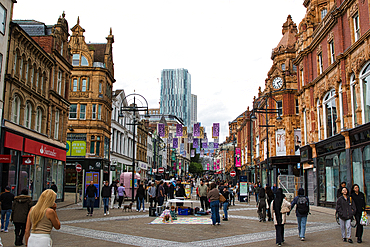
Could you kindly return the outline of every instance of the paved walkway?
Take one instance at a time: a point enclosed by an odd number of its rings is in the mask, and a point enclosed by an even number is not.
[[[275,246],[275,230],[272,222],[258,222],[255,204],[238,203],[229,210],[229,221],[222,222],[220,226],[204,225],[158,225],[148,224],[156,218],[148,216],[148,212],[124,212],[118,209],[110,210],[110,216],[103,216],[103,209],[95,209],[93,217],[86,217],[86,211],[78,204],[74,204],[74,197],[66,196],[71,201],[58,204],[57,212],[63,226],[59,231],[53,230],[51,235],[53,240],[53,246],[77,246],[81,247],[88,246],[176,246],[184,247],[191,246]],[[306,241],[301,242],[298,237],[296,218],[294,212],[289,216],[285,229],[285,246],[345,246],[349,244],[341,242],[340,229],[335,222],[334,209],[316,207],[312,206],[307,226]],[[9,233],[0,233],[4,246],[14,246],[14,230],[11,226]],[[370,227],[365,227],[363,247],[370,245]],[[352,230],[353,236],[356,231]],[[200,206],[197,202],[195,206]]]

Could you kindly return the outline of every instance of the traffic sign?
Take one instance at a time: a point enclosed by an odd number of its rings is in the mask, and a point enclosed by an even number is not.
[[[163,173],[164,172],[164,168],[163,167],[159,167],[158,170],[159,173]]]
[[[230,174],[231,177],[235,177],[236,176],[236,172],[235,171],[231,171]]]
[[[77,172],[81,172],[82,171],[82,167],[81,164],[77,164],[76,166],[76,170]]]
[[[49,166],[47,166],[46,171],[49,172],[51,171],[51,167]]]

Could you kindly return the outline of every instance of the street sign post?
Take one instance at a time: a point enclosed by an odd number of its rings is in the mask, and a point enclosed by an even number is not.
[[[76,170],[77,172],[81,172],[82,171],[82,167],[81,164],[77,164],[76,166]]]
[[[231,171],[230,174],[231,177],[235,177],[236,176],[236,172],[235,171]]]
[[[158,170],[159,173],[164,173],[164,168],[163,167],[159,167]]]
[[[78,196],[78,175],[77,173],[76,176],[76,194],[75,203],[77,203],[78,199],[77,200]],[[80,172],[82,171],[82,167],[80,163],[79,165],[77,162],[76,166],[76,170],[78,174]]]

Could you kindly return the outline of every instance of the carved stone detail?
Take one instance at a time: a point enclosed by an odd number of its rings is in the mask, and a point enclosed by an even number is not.
[[[349,11],[350,15],[349,13],[349,18],[352,18],[358,11],[358,7],[357,3],[355,3],[350,7]]]
[[[317,48],[317,54],[320,54],[322,51],[322,46],[320,43],[319,46]]]
[[[332,41],[334,38],[334,34],[332,30],[328,35],[327,41],[328,43]]]

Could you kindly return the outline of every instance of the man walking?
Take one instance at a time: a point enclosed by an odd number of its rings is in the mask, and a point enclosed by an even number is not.
[[[12,205],[15,195],[10,192],[11,188],[8,186],[5,187],[5,191],[4,193],[0,195],[1,211],[1,232],[8,232],[8,228],[9,222],[11,216],[12,210]],[[4,226],[4,220],[6,216],[5,227]]]
[[[93,183],[93,181],[91,181],[89,186],[87,187],[85,195],[87,196],[85,198],[87,206],[87,212],[88,210],[87,216],[92,216],[94,207],[95,199],[97,199],[97,189]]]
[[[105,181],[105,185],[102,187],[101,192],[101,196],[103,201],[104,209],[104,216],[109,215],[109,199],[111,195],[111,187],[109,185],[108,181]]]
[[[206,211],[208,209],[207,196],[207,192],[208,188],[204,183],[202,179],[200,182],[200,185],[198,186],[198,190],[201,206],[203,210],[204,211]]]
[[[307,216],[309,212],[309,202],[308,197],[304,196],[304,189],[299,187],[298,192],[298,196],[293,199],[291,206],[291,211],[296,204],[297,206],[296,210],[296,214],[298,225],[298,229],[300,239],[301,237],[301,241],[305,241],[305,232],[306,228]]]
[[[260,187],[259,184],[256,184],[255,188],[254,189],[255,196],[256,200],[256,204],[258,204],[259,196]]]
[[[148,190],[149,198],[150,207],[153,207],[153,201],[154,203],[154,207],[156,207],[156,188],[154,182],[152,182],[151,181],[150,186]]]

